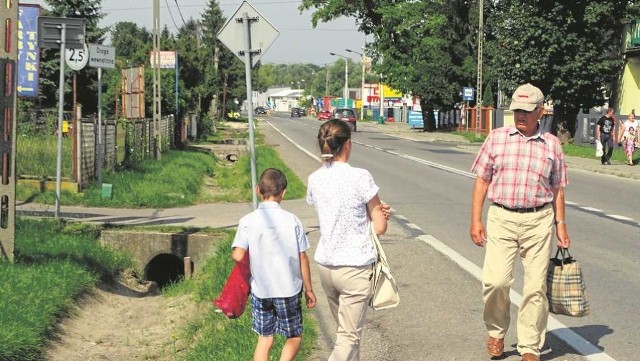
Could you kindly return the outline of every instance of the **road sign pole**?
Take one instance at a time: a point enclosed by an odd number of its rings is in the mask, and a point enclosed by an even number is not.
[[[251,81],[252,77],[251,44],[250,19],[248,13],[244,11],[242,19],[244,30],[244,41],[245,45],[244,47],[246,88],[247,94],[247,103],[250,107],[252,104],[252,83]],[[256,179],[257,177],[256,166],[255,143],[254,133],[253,112],[252,108],[247,110],[249,127],[250,144],[251,174],[253,201],[253,209],[257,209]]]
[[[98,68],[98,141],[97,164],[97,175],[98,185],[101,189],[102,185],[103,156],[104,149],[102,133],[103,135],[102,126],[102,68]]]
[[[59,86],[58,116],[57,147],[57,156],[56,179],[56,189],[55,212],[55,217],[57,220],[60,216],[61,183],[62,155],[62,125],[64,113],[63,109],[64,107],[64,74],[65,52],[66,24],[63,23],[59,25],[61,30],[60,47],[60,63]]]

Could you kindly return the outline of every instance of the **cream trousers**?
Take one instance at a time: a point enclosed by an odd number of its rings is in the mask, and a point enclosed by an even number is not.
[[[553,208],[548,206],[537,212],[527,213],[517,213],[492,205],[488,212],[486,250],[483,271],[483,279],[484,321],[490,337],[504,338],[510,324],[510,288],[514,281],[514,264],[517,254],[521,258],[524,270],[524,280],[522,294],[523,299],[518,311],[517,330],[518,342],[517,349],[521,354],[528,353],[539,355],[544,343],[549,312],[546,294],[546,275],[549,262],[554,220]]]
[[[360,361],[360,342],[368,308],[368,301],[370,297],[370,279],[372,275],[372,265],[357,267],[339,267],[325,266],[318,264],[318,271],[333,317],[337,324],[336,341],[328,361]]]

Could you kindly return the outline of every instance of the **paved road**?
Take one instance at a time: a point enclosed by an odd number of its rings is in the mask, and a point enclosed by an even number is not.
[[[452,258],[443,255],[437,241],[412,226],[406,219],[394,218],[388,233],[382,240],[401,288],[402,302],[400,307],[393,310],[370,312],[363,345],[363,360],[475,360],[488,359],[484,350],[485,333],[480,318],[482,306],[479,281]],[[235,227],[239,218],[251,210],[251,204],[201,205],[179,209],[90,209],[79,207],[62,207],[62,217],[87,221],[145,225],[154,224],[174,224],[198,227]],[[274,144],[285,161],[304,180],[317,166],[317,162],[289,142],[286,138],[264,124],[261,130],[266,136],[267,142]],[[362,123],[359,128],[363,130],[378,131],[402,138],[434,142],[455,142],[458,148],[473,151],[477,150],[477,145],[465,144],[461,138],[447,133],[425,133],[411,130],[404,124],[371,125]],[[334,328],[319,282],[314,279],[320,302],[315,314],[322,330],[314,360],[325,360],[331,347]],[[640,179],[640,166],[615,165],[602,167],[597,161],[569,158],[568,162],[571,168],[619,175],[628,178]],[[606,360],[597,354],[583,357],[554,337],[550,337],[542,360]],[[313,210],[302,200],[284,201],[283,206],[301,217],[313,245],[317,244],[317,222]],[[21,204],[16,207],[22,213],[53,214],[53,206]],[[514,351],[515,336],[511,335],[507,344],[507,361],[520,360]]]

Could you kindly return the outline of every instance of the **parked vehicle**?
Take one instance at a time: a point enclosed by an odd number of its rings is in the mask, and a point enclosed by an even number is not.
[[[328,110],[323,110],[318,113],[318,120],[320,120],[322,121],[331,119],[332,115],[332,113]]]
[[[350,126],[352,131],[357,132],[356,111],[350,108],[336,108],[333,112],[332,119],[336,119],[347,122]]]
[[[266,108],[262,106],[255,107],[254,114],[267,114],[267,110]]]
[[[299,108],[295,107],[291,109],[291,117],[301,117],[302,115],[302,110]]]

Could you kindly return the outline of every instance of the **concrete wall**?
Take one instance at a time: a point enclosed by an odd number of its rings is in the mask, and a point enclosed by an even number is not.
[[[185,257],[191,257],[195,271],[200,269],[206,259],[213,255],[224,236],[209,235],[198,233],[189,234],[184,233],[137,232],[123,231],[103,231],[101,234],[101,243],[106,246],[109,246],[127,253],[134,259],[137,271],[143,271],[149,262],[155,257],[161,254],[171,254],[176,256],[181,260]]]

